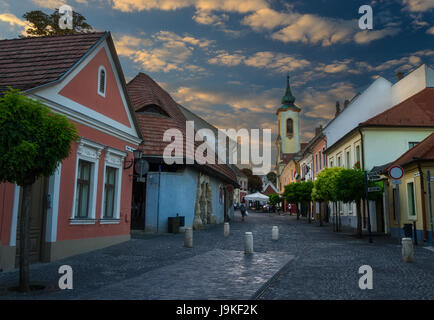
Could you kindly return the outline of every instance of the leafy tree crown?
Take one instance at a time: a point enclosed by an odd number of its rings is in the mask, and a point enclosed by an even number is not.
[[[32,25],[26,29],[26,33],[31,36],[47,36],[64,35],[82,33],[92,32],[93,30],[91,26],[86,22],[86,18],[79,13],[74,11],[73,14],[73,29],[61,29],[59,26],[59,20],[61,16],[58,8],[53,13],[47,14],[39,10],[29,11],[22,16]]]
[[[47,107],[40,102],[29,98],[20,93],[19,90],[9,89],[0,100],[0,181],[15,183],[21,186],[32,184],[39,177],[52,175],[62,160],[68,157],[72,142],[79,139],[74,125],[68,121],[66,117],[54,113]]]

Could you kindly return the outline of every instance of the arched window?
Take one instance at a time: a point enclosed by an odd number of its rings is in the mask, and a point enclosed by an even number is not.
[[[293,128],[293,120],[291,119],[287,119],[286,124],[286,132],[287,136],[293,136],[294,129]]]
[[[102,66],[99,67],[98,76],[98,94],[104,97],[105,97],[106,91],[106,71],[104,67]]]

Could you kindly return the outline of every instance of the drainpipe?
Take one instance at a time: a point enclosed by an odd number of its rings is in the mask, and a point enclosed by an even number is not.
[[[365,166],[364,147],[364,141],[362,131],[360,125],[358,129],[361,139],[361,162],[360,167],[364,172]],[[362,223],[366,228],[366,211],[368,203],[368,201],[366,198],[366,202],[364,202],[363,210],[362,214],[363,214],[362,218]]]
[[[427,230],[426,211],[425,200],[425,191],[423,173],[421,166],[421,163],[419,158],[412,158],[417,161],[417,165],[420,177],[421,194],[422,214],[423,227],[424,237],[424,241],[427,241],[428,237]]]
[[[158,168],[159,172],[159,176],[158,181],[159,179],[158,186],[158,192],[157,209],[157,234],[159,231],[159,227],[160,209],[160,197],[161,187],[160,189],[161,181],[161,176],[162,168],[160,164]]]

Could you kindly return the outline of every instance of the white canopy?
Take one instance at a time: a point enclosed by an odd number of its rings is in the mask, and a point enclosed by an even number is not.
[[[257,193],[251,194],[245,196],[244,199],[252,201],[255,201],[268,202],[269,198],[269,197],[258,192]]]

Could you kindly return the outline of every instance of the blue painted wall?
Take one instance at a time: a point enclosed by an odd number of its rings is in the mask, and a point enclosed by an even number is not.
[[[199,172],[193,169],[187,168],[182,172],[173,173],[163,172],[152,172],[148,173],[146,196],[146,209],[145,230],[153,232],[168,232],[168,217],[174,217],[177,215],[185,217],[185,226],[192,226],[193,222],[196,199],[197,184]],[[224,201],[220,202],[219,197],[219,189],[220,185],[224,186],[226,184],[210,175],[210,185],[213,198],[213,211],[217,218],[217,223],[224,223]],[[233,209],[231,205],[231,213],[233,216]],[[158,197],[159,191],[161,191]]]

